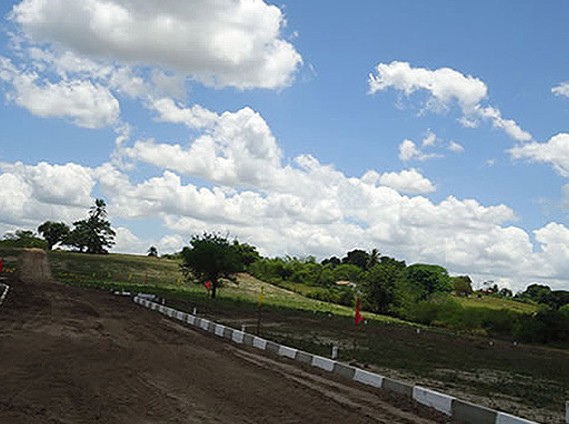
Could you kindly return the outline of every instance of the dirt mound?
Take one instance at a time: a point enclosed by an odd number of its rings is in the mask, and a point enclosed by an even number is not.
[[[53,282],[54,280],[52,276],[46,252],[42,249],[25,249],[24,250],[19,257],[19,277],[22,282],[30,283],[33,282]]]

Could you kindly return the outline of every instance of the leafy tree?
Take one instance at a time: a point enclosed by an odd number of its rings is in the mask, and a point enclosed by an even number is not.
[[[444,267],[437,265],[419,264],[415,264],[406,268],[406,280],[417,290],[416,294],[420,300],[425,300],[434,293],[439,292],[451,292],[453,288],[450,278],[447,271]]]
[[[243,269],[239,251],[235,245],[231,243],[225,238],[217,234],[204,233],[200,236],[196,235],[191,237],[190,246],[183,247],[182,254],[183,262],[181,269],[185,276],[199,283],[203,283],[210,280],[212,285],[211,297],[215,299],[217,290],[221,284],[221,279],[235,280],[235,274]]]
[[[497,293],[499,297],[508,298],[509,298],[513,297],[513,293],[510,289],[506,288],[502,288]]]
[[[473,292],[472,285],[472,281],[470,277],[465,275],[466,276],[462,276],[450,277],[453,285],[453,289],[456,295],[464,297],[471,295]]]
[[[564,306],[569,304],[569,291],[559,290],[555,290],[545,295],[543,299],[543,303],[549,305],[552,309],[557,310]]]
[[[539,303],[544,303],[547,295],[551,294],[551,289],[549,286],[538,284],[530,284],[522,294],[521,297],[532,300]]]
[[[342,260],[342,264],[349,264],[357,266],[362,270],[366,270],[369,262],[369,257],[368,253],[363,250],[359,249],[355,249],[347,253],[346,256]]]
[[[346,263],[338,266],[333,269],[334,273],[335,281],[350,281],[355,283],[359,282],[364,271],[359,267],[355,265]]]
[[[375,264],[365,275],[362,286],[363,292],[363,298],[366,305],[371,311],[384,314],[392,311],[397,301],[397,285],[401,275],[405,267],[392,262]]]
[[[147,256],[152,257],[158,257],[158,251],[156,247],[151,245],[147,252]]]
[[[38,238],[34,232],[29,230],[17,230],[14,232],[9,232],[5,233],[3,240],[1,242],[2,245],[7,247],[26,248],[39,248],[44,249],[48,246],[45,240]]]
[[[58,222],[46,221],[38,227],[38,231],[40,235],[42,235],[47,242],[47,249],[51,250],[57,243],[64,242],[69,235],[70,229],[66,224],[62,222]]]
[[[369,270],[379,263],[380,261],[380,252],[375,248],[374,247],[368,255],[368,260],[366,265],[366,269]]]
[[[237,250],[244,268],[248,268],[252,264],[261,259],[261,257],[257,250],[255,246],[245,243],[241,243],[237,240],[234,240],[233,244]]]
[[[86,253],[95,254],[102,254],[107,253],[107,248],[111,248],[115,244],[114,239],[116,233],[111,227],[110,223],[107,219],[106,204],[103,199],[96,199],[94,206],[90,208],[88,218],[83,220],[73,222],[74,228],[69,234],[64,244],[72,246],[81,252],[85,251]]]
[[[340,265],[342,262],[338,257],[334,256],[331,257],[323,260],[322,260],[321,264],[325,266],[326,265],[330,265],[333,267]]]

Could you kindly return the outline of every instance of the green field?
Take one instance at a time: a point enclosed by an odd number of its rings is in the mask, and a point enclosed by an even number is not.
[[[245,325],[250,332],[256,332],[260,316],[260,336],[318,354],[329,356],[332,343],[340,346],[340,359],[357,364],[385,375],[425,385],[459,397],[542,422],[561,422],[565,399],[569,399],[569,351],[544,347],[515,344],[510,341],[463,335],[441,329],[427,328],[385,316],[364,313],[366,324],[356,329],[353,320],[353,309],[308,298],[298,293],[260,281],[246,274],[240,274],[237,284],[229,283],[218,292],[218,299],[208,299],[205,287],[180,282],[179,262],[173,260],[141,256],[112,254],[99,256],[65,252],[49,252],[49,258],[54,278],[69,284],[102,289],[121,289],[161,294],[172,307],[191,312],[195,307],[199,315],[238,328]],[[511,308],[523,313],[532,313],[536,306],[495,298],[458,298],[465,307],[498,309]],[[16,251],[0,251],[0,255],[8,257],[10,267],[17,267],[15,260]],[[259,314],[259,296],[262,289],[265,299]]]
[[[465,307],[480,308],[485,308],[497,310],[504,309],[511,310],[516,312],[530,314],[536,312],[538,309],[537,304],[525,303],[513,300],[488,296],[483,296],[479,298],[474,295],[468,298],[464,297],[455,297],[455,299]]]

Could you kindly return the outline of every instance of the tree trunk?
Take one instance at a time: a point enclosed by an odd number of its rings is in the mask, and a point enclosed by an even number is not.
[[[212,283],[211,298],[214,299],[216,298],[217,284],[218,284],[216,279],[211,279]]]

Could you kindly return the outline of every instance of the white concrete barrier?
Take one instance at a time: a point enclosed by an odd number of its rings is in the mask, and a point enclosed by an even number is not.
[[[215,329],[214,333],[216,336],[223,337],[225,328],[227,328],[224,326],[219,324],[215,324]]]
[[[0,299],[0,304],[1,306],[7,296],[10,286],[6,284],[2,283],[0,285],[0,292],[1,290]]]
[[[243,344],[244,334],[244,332],[235,330],[233,330],[232,337],[232,341],[239,344]]]
[[[332,372],[334,368],[335,361],[332,360],[328,358],[318,356],[314,356],[312,360],[312,366],[315,367],[322,369],[329,372]]]
[[[282,345],[279,348],[278,354],[281,356],[289,358],[294,360],[296,357],[298,351],[299,350]]]
[[[435,409],[449,416],[452,416],[452,402],[454,397],[450,396],[419,386],[415,386],[413,389],[413,399],[420,403],[424,405]]]
[[[539,424],[534,421],[527,420],[525,419],[501,412],[498,412],[497,415],[496,420],[496,424]]]
[[[258,337],[254,337],[253,341],[253,345],[254,347],[262,350],[266,350],[267,341],[264,339]]]
[[[353,380],[374,387],[378,388],[382,388],[383,382],[384,377],[377,374],[356,368],[356,370]]]

